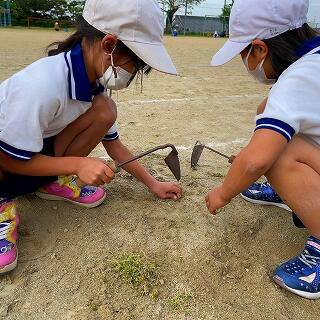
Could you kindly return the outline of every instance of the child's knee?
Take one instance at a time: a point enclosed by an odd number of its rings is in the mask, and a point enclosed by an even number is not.
[[[280,175],[288,176],[288,173],[293,172],[298,169],[299,162],[297,160],[295,156],[290,150],[285,150],[282,154],[273,165],[270,169],[265,175],[269,180],[272,180],[272,176],[282,176]]]
[[[257,109],[257,115],[263,114],[267,103],[268,98],[265,98],[260,104]]]
[[[105,125],[110,128],[115,122],[117,118],[117,110],[116,105],[112,99],[107,99],[103,96],[96,99],[93,102],[93,107],[95,115],[95,121],[96,121]]]

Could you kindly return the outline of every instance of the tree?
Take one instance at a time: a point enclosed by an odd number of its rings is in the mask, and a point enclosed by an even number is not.
[[[29,16],[42,17],[50,17],[54,19],[60,19],[70,17],[74,20],[76,16],[80,15],[83,11],[85,0],[22,0],[12,0],[12,9],[16,18],[25,18]]]
[[[223,31],[225,34],[226,30],[226,26],[228,26],[231,12],[232,7],[234,3],[234,0],[232,0],[231,4],[225,4],[223,8],[222,7],[222,12],[220,16],[220,19],[223,23]]]
[[[48,13],[51,18],[56,19],[63,19],[68,16],[68,2],[65,0],[56,0],[52,1],[52,7]]]
[[[17,11],[21,17],[35,16],[38,17],[46,16],[48,11],[53,8],[55,0],[13,0],[12,5],[14,13],[14,15]]]
[[[188,8],[192,8],[195,4],[196,5],[200,4],[203,0],[160,0],[159,2],[163,5],[163,9],[166,13],[167,17],[166,24],[166,31],[168,32],[170,31],[174,16],[178,10],[184,7],[184,9],[187,3]]]
[[[85,3],[85,0],[73,0],[68,3],[68,11],[70,15],[72,20],[75,21],[77,17],[81,15],[83,11]]]

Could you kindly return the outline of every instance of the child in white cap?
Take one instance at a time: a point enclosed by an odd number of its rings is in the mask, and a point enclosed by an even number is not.
[[[264,174],[282,199],[297,215],[309,231],[310,235],[303,250],[299,255],[280,265],[274,272],[274,280],[282,287],[302,297],[313,299],[320,298],[320,124],[320,38],[314,30],[306,24],[309,0],[235,0],[230,19],[230,38],[219,52],[213,57],[212,66],[218,66],[224,64],[240,54],[249,73],[257,80],[268,85],[274,84],[264,105],[260,106],[260,113],[256,118],[256,127],[250,143],[241,151],[232,165],[222,185],[213,189],[206,198],[207,208],[214,214]]]
[[[65,200],[86,207],[94,207],[102,203],[106,196],[105,192],[100,186],[111,181],[114,177],[112,166],[99,159],[86,157],[101,141],[110,157],[119,163],[132,157],[131,153],[120,141],[116,125],[117,111],[116,104],[103,93],[108,89],[121,90],[128,86],[137,74],[151,69],[170,74],[176,74],[176,70],[163,44],[163,15],[156,0],[87,0],[83,14],[79,21],[77,31],[66,40],[54,44],[49,51],[49,57],[41,59],[9,78],[0,85],[0,274],[14,269],[17,263],[17,228],[19,221],[13,199],[21,195],[37,191],[38,196],[52,200]],[[152,193],[162,199],[177,199],[181,197],[181,187],[173,183],[163,183],[156,180],[136,161],[123,168],[147,186]]]

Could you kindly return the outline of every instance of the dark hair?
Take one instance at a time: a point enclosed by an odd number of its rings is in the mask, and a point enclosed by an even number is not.
[[[307,41],[317,36],[318,35],[317,31],[312,28],[306,23],[302,27],[292,30],[290,30],[273,38],[263,40],[267,45],[269,49],[271,61],[273,68],[279,76],[292,64],[297,61],[301,57],[296,53],[297,49],[301,46]]]
[[[47,48],[48,56],[52,56],[57,55],[63,52],[67,52],[71,50],[75,46],[81,42],[83,38],[86,38],[89,42],[93,42],[97,40],[102,39],[105,35],[104,33],[96,29],[92,26],[81,16],[77,18],[77,28],[76,32],[63,41],[59,41],[51,43]]]
[[[90,44],[105,37],[106,34],[98,30],[91,25],[80,15],[77,19],[77,28],[76,32],[63,41],[59,41],[51,43],[47,48],[48,56],[52,56],[57,55],[61,53],[70,51],[73,47],[80,43],[85,38]],[[151,71],[151,68],[147,66],[145,62],[143,61],[137,56],[122,42],[118,40],[116,51],[130,54],[133,58],[134,63],[138,74],[144,73],[147,74]]]

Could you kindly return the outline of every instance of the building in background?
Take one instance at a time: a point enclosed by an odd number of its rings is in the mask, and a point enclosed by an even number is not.
[[[172,29],[177,29],[178,33],[183,33],[185,29],[187,34],[190,33],[204,34],[205,35],[209,34],[213,35],[216,31],[219,35],[223,35],[224,32],[227,33],[228,26],[222,22],[219,17],[207,16],[193,16],[175,15],[172,25]]]
[[[320,23],[314,22],[308,22],[311,27],[315,29],[319,32],[320,32]]]

